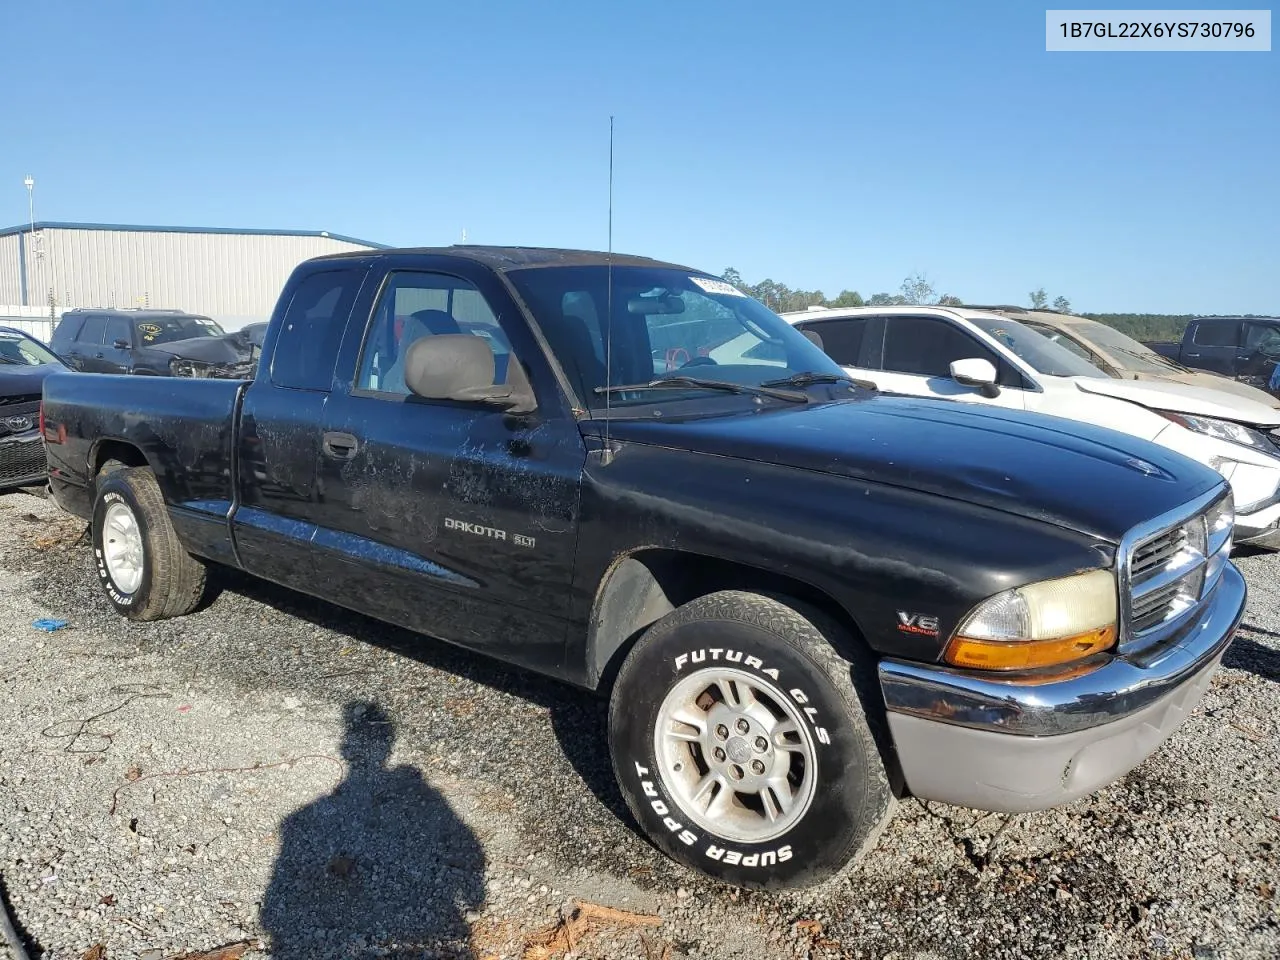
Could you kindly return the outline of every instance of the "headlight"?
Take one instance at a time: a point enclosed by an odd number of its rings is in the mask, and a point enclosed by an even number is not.
[[[1096,570],[1083,574],[1035,583],[996,595],[979,604],[963,622],[947,646],[943,659],[951,665],[987,670],[1022,670],[1068,663],[1111,648],[1117,640],[1117,587],[1113,571]]]
[[[1248,446],[1273,455],[1280,452],[1261,432],[1238,423],[1202,416],[1195,416],[1167,411],[1156,411],[1162,416],[1195,432],[1222,440]]]
[[[183,377],[208,378],[211,374],[211,365],[205,363],[184,358],[175,358],[170,361],[170,371],[172,376]]]

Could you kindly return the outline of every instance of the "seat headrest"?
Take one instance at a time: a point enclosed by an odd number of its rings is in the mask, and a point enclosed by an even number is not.
[[[423,309],[410,314],[405,323],[403,337],[408,338],[417,338],[427,334],[438,335],[458,334],[462,332],[460,326],[452,315],[446,311],[435,309]]]

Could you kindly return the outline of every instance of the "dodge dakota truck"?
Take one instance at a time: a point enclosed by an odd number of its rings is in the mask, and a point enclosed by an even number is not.
[[[1029,811],[1068,802],[1117,779],[1157,749],[1201,698],[1244,612],[1245,584],[1231,562],[1233,499],[1221,475],[1169,449],[1102,428],[1029,413],[885,396],[851,379],[805,335],[719,277],[645,258],[576,251],[466,246],[341,254],[301,263],[281,293],[251,380],[123,377],[55,373],[45,381],[41,420],[52,494],[63,508],[90,521],[95,568],[106,598],[122,615],[145,621],[187,614],[200,604],[208,565],[231,566],[395,624],[600,692],[609,698],[609,742],[618,785],[641,831],[671,857],[730,884],[766,888],[810,884],[832,876],[873,844],[899,798],[910,795],[992,811]],[[712,354],[745,333],[756,340],[722,363]]]

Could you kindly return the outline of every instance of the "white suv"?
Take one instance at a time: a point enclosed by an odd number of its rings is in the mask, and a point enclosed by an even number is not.
[[[1217,469],[1232,485],[1236,507],[1236,541],[1280,547],[1280,434],[1270,432],[1280,426],[1280,409],[1221,391],[1169,382],[1116,380],[1076,355],[1015,320],[978,309],[918,306],[817,309],[783,316],[797,328],[818,339],[824,350],[853,376],[873,382],[884,392],[976,403],[1038,412],[1103,426],[1164,445]]]

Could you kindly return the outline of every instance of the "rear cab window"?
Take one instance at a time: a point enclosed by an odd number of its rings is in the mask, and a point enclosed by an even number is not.
[[[347,267],[308,274],[295,288],[280,325],[271,359],[270,382],[279,387],[315,391],[327,391],[331,389],[338,350],[351,309],[365,272],[364,268]]]

